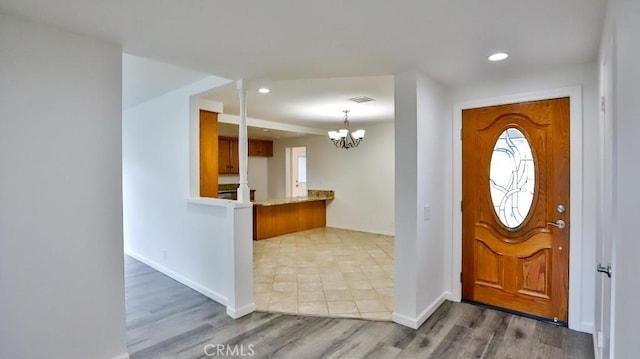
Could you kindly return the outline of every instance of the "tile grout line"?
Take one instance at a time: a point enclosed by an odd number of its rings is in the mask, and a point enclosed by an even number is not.
[[[329,316],[331,316],[329,303],[335,301],[342,301],[349,302],[356,312],[348,313],[334,313],[334,316],[346,316],[363,318],[363,313],[368,314],[361,309],[358,301],[374,300],[384,307],[390,321],[391,310],[385,309],[393,305],[387,301],[392,300],[391,296],[384,296],[381,290],[393,288],[377,287],[371,280],[393,281],[393,274],[383,266],[392,266],[392,257],[387,254],[384,248],[392,247],[392,243],[382,247],[377,239],[372,240],[366,248],[356,245],[354,241],[348,241],[343,238],[339,243],[351,242],[346,249],[340,249],[338,253],[332,252],[329,246],[337,243],[318,243],[318,245],[301,246],[300,241],[289,238],[289,243],[284,243],[283,239],[289,236],[273,239],[273,243],[267,243],[263,245],[255,245],[254,271],[260,263],[266,248],[277,248],[270,254],[278,256],[276,260],[271,262],[276,267],[269,267],[273,273],[271,280],[271,290],[267,304],[268,311],[272,303],[276,301],[272,294],[277,291],[275,285],[278,275],[286,278],[285,274],[293,274],[289,271],[278,272],[278,268],[284,268],[288,267],[281,255],[287,256],[291,254],[299,258],[303,251],[328,252],[321,257],[346,256],[351,265],[338,264],[341,270],[329,271],[320,267],[315,274],[320,278],[318,285],[322,288],[321,292],[324,298],[322,302]],[[294,262],[289,266],[297,269],[292,269],[295,276],[296,293],[295,304],[296,313],[317,315],[314,313],[301,313],[300,304],[306,302],[300,301],[300,295],[303,284],[309,282],[300,280],[298,269],[306,267]],[[365,289],[375,292],[375,298],[366,298],[356,299],[353,292],[360,289],[354,287],[353,282],[366,282]],[[343,290],[348,291],[350,300],[330,300],[327,291],[331,290]],[[325,284],[332,281],[325,279],[330,274],[336,275],[336,283],[343,282],[343,286],[338,285],[337,289],[327,288]],[[361,273],[365,278],[353,279],[345,278],[346,273]],[[375,267],[376,272],[361,272],[364,265]],[[354,256],[353,250],[368,254],[368,256]],[[358,268],[352,271],[342,271],[351,266]],[[358,260],[367,257],[367,263],[363,264]],[[312,263],[312,267],[316,267],[322,263]],[[381,273],[378,275],[367,275],[367,273]],[[281,282],[283,289],[286,288],[285,282]],[[257,293],[255,297],[259,297],[263,293]],[[368,312],[372,313],[384,313],[382,312]]]

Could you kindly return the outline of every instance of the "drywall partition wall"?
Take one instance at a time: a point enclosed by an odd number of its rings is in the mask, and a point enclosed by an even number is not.
[[[609,16],[614,24],[614,34],[616,61],[614,65],[614,97],[612,101],[608,101],[613,107],[615,130],[614,151],[616,158],[614,178],[616,189],[614,195],[614,226],[612,292],[613,309],[611,338],[612,358],[636,358],[640,356],[640,343],[638,339],[637,326],[640,321],[640,308],[637,304],[637,299],[640,295],[640,282],[638,278],[638,253],[640,253],[640,243],[637,230],[638,214],[637,206],[640,201],[640,191],[638,187],[638,178],[640,174],[637,157],[640,152],[640,111],[638,107],[638,94],[640,94],[640,70],[638,66],[640,51],[637,38],[640,33],[640,4],[636,1],[614,0],[609,2]]]
[[[237,241],[251,241],[251,235],[237,230],[238,220],[243,227],[251,228],[251,217],[244,216],[244,206],[234,201],[195,198],[189,201],[191,180],[199,175],[190,173],[194,153],[198,153],[198,144],[189,140],[197,137],[199,105],[195,95],[205,90],[225,84],[228,80],[215,77],[210,77],[125,110],[123,115],[123,183],[124,219],[124,242],[126,252],[166,274],[215,300],[228,306],[233,312],[242,311],[231,302],[242,303],[246,300],[252,302],[252,298],[238,298],[234,291],[234,267],[237,261],[251,267],[251,252],[236,253],[234,249]],[[252,278],[243,281],[251,286]]]
[[[595,282],[593,267],[595,251],[596,181],[597,159],[598,103],[597,66],[593,64],[585,64],[534,74],[529,74],[506,79],[502,79],[479,85],[453,89],[452,94],[453,103],[458,107],[473,103],[483,106],[500,102],[504,99],[514,98],[513,102],[518,102],[520,98],[535,97],[541,98],[539,94],[549,93],[551,97],[562,97],[574,92],[575,100],[572,96],[572,171],[577,172],[572,174],[572,201],[582,202],[581,206],[572,209],[572,217],[581,211],[582,223],[572,223],[571,254],[572,261],[570,271],[570,293],[569,324],[571,328],[591,333],[593,326],[593,316],[594,306],[593,297]],[[454,245],[454,265],[453,272],[460,272],[460,249]],[[452,141],[460,141],[455,128],[451,134]],[[454,159],[454,167],[461,168],[460,158]],[[459,284],[457,289],[452,289],[457,300],[459,297]],[[460,227],[457,235],[452,240],[459,240]],[[460,219],[460,213],[456,212],[453,217]],[[577,167],[582,167],[582,171],[573,171]],[[459,194],[462,189],[458,188],[453,190]],[[581,118],[574,119],[573,115],[581,115]],[[453,201],[459,201],[459,196],[455,196]],[[457,282],[457,278],[452,276],[452,282]],[[585,145],[579,147],[580,142]]]
[[[99,359],[126,358],[125,317],[122,247],[121,146],[121,49],[116,45],[0,14],[0,159],[0,302],[0,358],[94,358]]]
[[[307,146],[307,189],[326,189],[335,191],[335,199],[327,202],[327,226],[388,235],[394,235],[394,214],[393,210],[394,194],[394,131],[392,122],[373,125],[362,125],[366,132],[365,138],[359,146],[348,150],[336,148],[326,135],[307,135],[299,137],[274,141],[274,156],[268,159],[269,183],[269,195],[273,198],[281,198],[286,196],[285,189],[286,178],[285,173],[285,151],[287,147]],[[356,122],[351,126],[359,126]]]
[[[450,129],[450,113],[445,88],[420,73],[407,72],[395,76],[395,207],[396,227],[395,250],[395,280],[393,321],[414,328],[419,327],[449,295],[447,291],[450,264],[445,256],[448,250],[448,226],[450,214],[450,145],[446,135]]]
[[[445,134],[451,132],[451,108],[448,104],[448,92],[444,87],[421,73],[417,76],[418,120],[418,199],[423,201],[417,203],[417,212],[419,233],[424,231],[424,238],[418,237],[418,291],[417,295],[419,315],[418,320],[423,321],[450,295],[448,285],[450,263],[445,256],[449,251],[447,239],[451,237],[450,228],[451,214],[451,144]]]

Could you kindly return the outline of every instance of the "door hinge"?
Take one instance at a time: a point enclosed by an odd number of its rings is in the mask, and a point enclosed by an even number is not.
[[[605,112],[606,108],[606,100],[604,96],[602,96],[601,99],[601,111],[604,112]]]
[[[460,283],[462,283],[463,279],[462,272],[460,272]]]
[[[462,142],[463,138],[463,132],[461,127],[460,132],[460,139]]]
[[[597,271],[598,272],[606,274],[608,278],[611,278],[612,274],[612,269],[611,265],[607,265],[606,267],[600,264],[598,264],[596,269]]]
[[[460,210],[462,213],[463,209],[463,201],[460,201]]]
[[[598,331],[597,334],[597,344],[598,348],[602,348],[603,346],[603,335],[602,331]]]

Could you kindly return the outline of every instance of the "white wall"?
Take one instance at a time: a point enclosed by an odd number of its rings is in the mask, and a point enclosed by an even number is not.
[[[444,88],[420,73],[408,72],[395,76],[395,213],[396,217],[395,262],[394,321],[415,328],[419,327],[448,296],[447,288],[450,275],[450,261],[446,256],[450,253],[451,181],[451,169],[450,160],[451,146],[449,136],[451,125],[451,113]],[[425,206],[429,206],[429,219],[425,221]]]
[[[640,172],[638,157],[640,150],[640,111],[638,107],[638,99],[640,92],[640,80],[638,36],[640,32],[640,2],[627,0],[612,0],[609,4],[609,13],[615,25],[614,35],[616,56],[617,60],[614,66],[614,92],[613,107],[615,130],[614,152],[617,156],[616,163],[614,203],[614,222],[612,294],[613,307],[612,322],[612,350],[615,358],[640,358],[640,344],[637,327],[640,322],[640,307],[636,301],[640,296],[640,281],[638,277],[638,256],[640,252],[640,242],[638,234],[638,212],[637,207],[640,202],[640,191],[638,187],[638,179]]]
[[[274,156],[268,160],[269,180],[269,196],[273,198],[285,197],[285,148],[290,147],[307,146],[307,189],[335,190],[335,199],[327,202],[327,226],[388,235],[394,235],[394,132],[393,123],[362,126],[366,131],[365,140],[356,148],[347,150],[336,148],[327,136],[308,135],[290,139],[274,140]],[[352,125],[358,127],[357,123]]]
[[[571,238],[572,244],[581,241],[582,247],[581,259],[582,264],[581,273],[581,284],[579,300],[580,311],[579,326],[575,328],[588,332],[592,332],[594,320],[594,305],[595,275],[593,270],[595,263],[595,245],[596,201],[597,185],[596,180],[598,148],[598,86],[597,65],[593,63],[562,68],[540,73],[524,75],[520,77],[497,80],[492,82],[456,88],[451,91],[452,103],[458,103],[507,96],[574,86],[582,86],[583,92],[583,123],[582,136],[583,170],[582,177],[583,191],[582,195],[583,209],[583,224],[581,230],[582,234],[580,238]]]
[[[250,156],[252,157],[248,157],[248,184],[251,190],[255,190],[255,201],[262,201],[270,198],[268,191],[268,157]],[[239,184],[239,175],[219,175],[219,184]]]
[[[0,187],[0,358],[125,358],[126,352],[122,243],[121,155],[121,49],[117,46],[0,14]]]
[[[248,175],[247,177],[249,188],[255,190],[255,201],[262,201],[270,198],[268,190],[268,173],[268,164],[269,158],[265,157],[248,157]]]
[[[199,111],[197,98],[191,96],[229,82],[222,78],[210,77],[123,111],[123,160],[124,242],[126,252],[179,281],[225,305],[233,311],[240,310],[233,301],[249,306],[253,301],[252,292],[248,297],[238,296],[234,282],[235,278],[243,279],[245,286],[251,288],[252,278],[248,272],[234,278],[233,269],[240,263],[249,268],[253,265],[251,248],[244,245],[251,242],[251,232],[238,231],[239,222],[245,228],[252,228],[251,213],[233,201],[213,199],[205,200],[196,198],[189,201],[192,179],[199,179],[197,172],[190,172],[192,163],[198,163],[198,143],[189,139],[200,138],[197,132]],[[242,251],[233,250],[239,241],[243,242]]]

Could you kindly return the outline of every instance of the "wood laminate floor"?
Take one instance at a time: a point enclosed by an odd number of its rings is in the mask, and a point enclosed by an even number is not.
[[[272,358],[493,358],[557,358],[589,359],[594,357],[591,336],[534,320],[462,303],[446,302],[416,331],[391,322],[379,322],[356,319],[341,319],[257,312],[236,320],[227,317],[225,307],[188,288],[130,257],[125,257],[125,272],[128,350],[132,359],[235,357]]]

